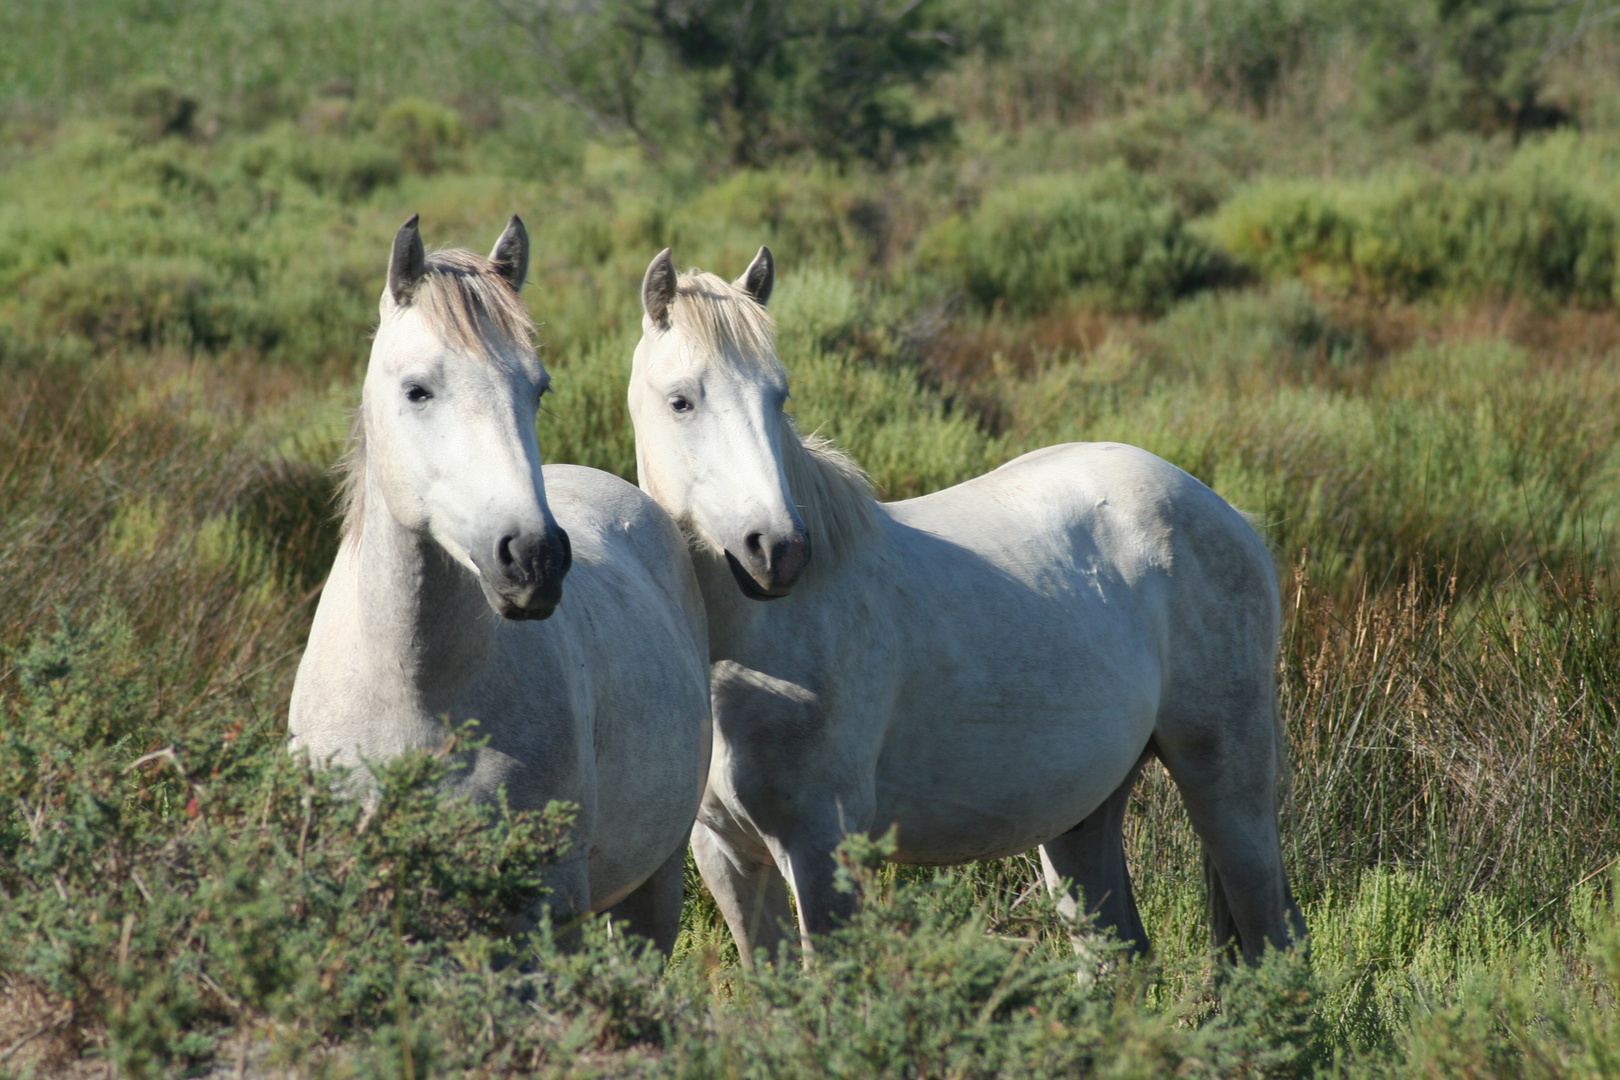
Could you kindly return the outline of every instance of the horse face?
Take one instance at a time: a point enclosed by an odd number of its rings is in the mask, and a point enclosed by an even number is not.
[[[794,503],[783,466],[784,404],[787,397],[787,379],[775,357],[722,359],[687,337],[668,318],[656,318],[650,305],[636,353],[629,394],[630,413],[636,430],[638,470],[641,484],[691,536],[724,557],[741,591],[751,599],[766,600],[787,596],[810,560],[809,534]]]
[[[407,529],[430,536],[451,558],[476,575],[492,610],[510,619],[547,618],[560,601],[562,581],[571,563],[570,544],[546,503],[535,425],[538,401],[549,380],[533,350],[493,350],[486,356],[468,356],[447,346],[424,327],[417,312],[405,306],[385,316],[374,346],[364,392],[368,464],[374,468],[390,512]]]

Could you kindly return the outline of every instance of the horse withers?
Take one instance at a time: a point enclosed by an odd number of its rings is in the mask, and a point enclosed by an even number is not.
[[[709,618],[716,751],[692,843],[699,866],[744,954],[775,946],[789,917],[789,887],[806,944],[849,914],[855,899],[835,888],[833,849],[848,832],[897,830],[900,862],[946,865],[1010,855],[1039,845],[1046,881],[1071,915],[1083,905],[1138,950],[1148,946],[1125,864],[1121,823],[1142,764],[1155,753],[1169,769],[1204,845],[1217,942],[1251,959],[1304,936],[1304,923],[1285,879],[1276,805],[1287,762],[1272,676],[1280,623],[1275,570],[1265,545],[1242,516],[1198,480],[1145,451],[1120,444],[1070,444],[1038,450],[964,484],[920,498],[880,505],[860,467],[824,439],[801,436],[783,409],[789,387],[766,306],[775,280],[771,253],[764,249],[734,284],[701,272],[678,276],[667,249],[651,262],[643,284],[643,337],[635,352],[629,392],[641,486],[671,513],[690,543]]]
[[[711,740],[705,612],[683,539],[666,513],[635,487],[606,473],[573,466],[541,466],[535,415],[549,379],[532,345],[532,322],[518,294],[528,266],[528,234],[515,216],[487,259],[463,250],[425,253],[414,216],[397,234],[346,467],[342,544],[318,606],[291,698],[292,745],[316,761],[358,767],[414,749],[437,750],[451,726],[476,719],[482,740],[450,782],[455,793],[486,801],[504,794],[512,809],[538,809],[557,799],[579,807],[568,855],[550,870],[548,904],[571,915],[617,908],[631,928],[669,950],[678,931],[686,844],[707,774]]]

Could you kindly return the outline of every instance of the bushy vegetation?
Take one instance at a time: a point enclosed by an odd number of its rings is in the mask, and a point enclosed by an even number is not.
[[[0,11],[0,378],[9,404],[0,439],[0,1073],[57,1075],[99,1058],[128,1076],[200,1074],[821,1076],[1603,1076],[1615,1073],[1620,939],[1613,870],[1620,843],[1620,616],[1614,531],[1620,506],[1620,208],[1612,187],[1620,114],[1616,26],[1597,5],[1350,5],[1338,0],[1040,0],[994,18],[954,3],[604,5],[98,0]],[[404,759],[383,770],[376,802],[348,800],[283,752],[287,691],[334,547],[331,490],[392,232],[414,211],[434,241],[484,249],[515,210],[535,236],[528,298],[555,381],[539,426],[544,456],[635,475],[624,385],[639,323],[635,284],[655,251],[734,276],[766,242],[783,271],[773,302],[799,422],[848,446],[891,499],[938,489],[1056,440],[1119,438],[1168,457],[1253,514],[1276,551],[1288,622],[1278,671],[1296,770],[1283,821],[1288,863],[1314,933],[1312,953],[1232,972],[1206,952],[1195,842],[1168,778],[1151,767],[1132,809],[1128,846],[1155,957],[1132,965],[1045,907],[1031,857],[937,873],[884,867],[879,839],[846,847],[846,876],[868,904],[802,971],[795,957],[745,973],[708,897],[696,886],[669,965],[598,924],[529,933],[515,920],[566,834],[566,811],[529,817],[437,801],[449,757]]]
[[[1035,176],[990,191],[966,220],[947,219],[921,240],[920,266],[942,272],[980,304],[1026,313],[1043,311],[1066,299],[1129,311],[1152,311],[1209,284],[1215,273],[1217,254],[1185,230],[1179,211],[1171,201],[1119,162],[1090,174]]]
[[[1258,185],[1224,205],[1209,226],[1230,252],[1268,274],[1304,278],[1335,288],[1410,299],[1429,295],[1519,297],[1534,303],[1610,306],[1616,302],[1615,262],[1620,235],[1620,215],[1607,180],[1614,151],[1596,140],[1557,137],[1516,154],[1503,169],[1455,178],[1396,172],[1334,184],[1293,180]]]

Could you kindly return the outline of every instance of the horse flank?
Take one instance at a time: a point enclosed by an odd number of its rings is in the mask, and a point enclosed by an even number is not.
[[[415,288],[409,307],[417,311],[424,328],[457,352],[488,361],[503,352],[533,349],[534,326],[527,308],[491,260],[465,249],[448,249],[428,254],[423,277]],[[343,539],[358,533],[363,521],[366,453],[364,402],[354,410],[347,447],[336,468],[340,481],[337,496]],[[382,309],[382,322],[396,316],[401,309],[386,300]]]
[[[785,413],[778,434],[788,486],[809,530],[815,559],[830,562],[877,530],[881,515],[868,474],[843,450],[816,432],[802,437]],[[670,311],[671,331],[679,335],[685,348],[700,352],[705,359],[742,372],[764,368],[785,382],[785,375],[775,347],[775,322],[768,309],[738,287],[713,274],[696,270],[680,276]]]

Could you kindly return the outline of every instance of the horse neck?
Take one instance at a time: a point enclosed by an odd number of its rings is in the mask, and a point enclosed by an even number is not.
[[[354,573],[358,638],[356,646],[364,655],[366,668],[435,715],[446,709],[482,666],[492,649],[496,624],[477,581],[431,538],[405,529],[394,519],[372,477],[367,475],[361,527],[350,531],[342,546]]]
[[[839,566],[879,536],[883,514],[872,493],[869,479],[855,462],[830,442],[813,435],[804,438],[784,419],[780,443],[785,476],[794,501],[810,533],[812,556],[805,573],[809,579],[836,574]]]

